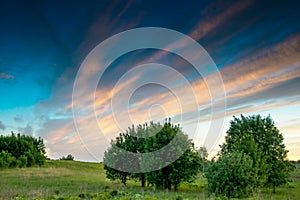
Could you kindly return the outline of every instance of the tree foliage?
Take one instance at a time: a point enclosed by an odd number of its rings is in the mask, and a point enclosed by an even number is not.
[[[225,143],[221,145],[221,151],[219,155],[221,161],[224,157],[228,159],[228,156],[232,156],[234,152],[237,152],[245,154],[249,157],[252,162],[251,167],[251,178],[247,179],[250,185],[253,190],[265,186],[273,186],[273,192],[275,192],[275,187],[285,183],[288,181],[289,173],[293,167],[287,160],[287,151],[283,142],[283,136],[276,127],[273,120],[270,116],[263,118],[259,115],[255,115],[246,117],[241,114],[241,118],[234,117],[234,118],[231,122],[230,127],[225,138]],[[207,172],[208,181],[211,182],[210,178],[215,177]],[[224,173],[227,178],[232,178],[233,174]],[[210,192],[217,192],[216,188],[212,187]],[[234,187],[247,186],[239,185],[235,185]],[[209,166],[214,168],[214,165]],[[211,172],[211,169],[207,170]],[[224,194],[227,195],[226,191]]]
[[[35,138],[31,136],[16,134],[12,132],[12,134],[8,136],[0,135],[0,166],[5,168],[10,167],[25,167],[25,166],[29,167],[35,165],[40,165],[44,164],[45,160],[45,146],[42,138]]]
[[[205,146],[201,146],[197,151],[199,156],[202,160],[206,162],[208,157],[208,152],[206,147]]]
[[[173,187],[176,191],[181,182],[192,181],[196,176],[201,168],[201,160],[191,140],[184,134],[179,126],[172,124],[170,120],[162,125],[159,123],[153,123],[135,126],[130,127],[125,133],[121,133],[116,139],[111,142],[111,147],[104,153],[104,160],[107,178],[114,180],[120,179],[125,184],[128,179],[139,179],[144,187],[146,183],[154,185],[158,188],[170,189]],[[140,161],[133,162],[127,158],[121,156],[120,149],[135,153],[144,153],[155,152],[166,146],[176,136],[178,139],[176,145],[171,145],[166,154],[161,156],[154,156],[145,163],[141,163],[140,165],[136,165]],[[174,152],[179,152],[182,154],[180,158],[164,167],[159,167],[160,169],[143,173],[134,173],[124,172],[116,167],[126,165],[137,171],[150,169],[152,164],[162,163],[162,159],[168,160]],[[108,166],[117,166],[112,168]]]
[[[219,160],[215,161],[210,162],[205,172],[208,182],[208,189],[211,193],[215,193],[218,196],[225,196],[229,198],[234,197],[243,197],[249,195],[253,190],[253,183],[255,178],[253,177],[254,171],[252,167],[253,163],[252,159],[247,154],[240,152],[234,152],[223,155]]]

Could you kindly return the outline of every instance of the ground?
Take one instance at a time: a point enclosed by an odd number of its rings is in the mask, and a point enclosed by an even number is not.
[[[206,181],[200,174],[195,183],[188,183],[181,185],[178,192],[158,191],[151,187],[141,188],[139,182],[129,181],[126,187],[118,181],[113,182],[105,178],[105,172],[102,164],[96,163],[91,163],[72,161],[64,161],[47,161],[45,165],[41,167],[8,169],[0,169],[0,198],[3,199],[125,199],[171,199],[210,199],[205,189]],[[300,199],[300,165],[298,164],[296,169],[293,173],[292,181],[285,185],[276,189],[276,194],[272,194],[270,189],[266,188],[250,199]]]

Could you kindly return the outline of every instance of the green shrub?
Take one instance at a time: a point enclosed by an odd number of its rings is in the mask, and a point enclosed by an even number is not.
[[[0,153],[0,168],[7,168],[9,167],[12,160],[12,158],[11,154],[6,151],[2,150]]]
[[[118,191],[116,190],[112,190],[110,193],[111,196],[114,197],[118,195]]]
[[[101,194],[100,199],[105,200],[110,199],[112,197],[110,193],[109,192],[105,192]]]
[[[5,168],[22,167],[26,166],[30,167],[36,164],[40,165],[44,164],[45,160],[45,147],[42,138],[35,138],[31,136],[27,136],[18,134],[11,133],[13,134],[6,136],[0,134],[0,148],[2,151],[0,157],[0,168]]]
[[[20,164],[19,167],[26,167],[27,165],[27,157],[25,155],[21,155],[20,159],[18,160],[20,160]]]
[[[180,195],[176,197],[176,200],[183,200],[183,197]]]

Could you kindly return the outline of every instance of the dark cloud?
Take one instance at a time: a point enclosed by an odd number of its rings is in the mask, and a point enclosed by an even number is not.
[[[19,128],[19,130],[21,134],[29,135],[33,135],[33,129],[31,125],[27,124],[27,126],[23,128]]]
[[[14,121],[18,123],[20,123],[24,122],[24,120],[22,116],[18,115],[14,117]]]
[[[0,130],[4,130],[6,127],[0,120]]]

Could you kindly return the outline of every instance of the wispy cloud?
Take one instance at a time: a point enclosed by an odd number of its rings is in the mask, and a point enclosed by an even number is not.
[[[1,72],[0,75],[0,79],[8,79],[13,80],[14,78],[14,76],[9,74],[7,74],[3,72]]]
[[[2,121],[0,121],[0,130],[5,130],[6,126],[4,125]]]
[[[234,4],[230,5],[229,7],[225,7],[221,6],[221,7],[217,9],[214,7],[219,6],[223,4],[216,4],[214,1],[212,4],[202,11],[205,18],[202,18],[198,23],[193,29],[193,31],[189,34],[193,39],[198,40],[203,37],[207,35],[216,28],[217,28],[224,24],[228,20],[234,16],[238,13],[240,13],[246,8],[251,5],[252,1],[248,0],[244,1],[239,1]],[[214,9],[218,10],[218,13],[210,12]],[[208,13],[210,14],[205,14]]]
[[[104,12],[99,15],[99,13],[97,14],[97,18],[90,27],[87,31],[85,38],[78,48],[78,54],[84,55],[94,48],[96,43],[98,44],[109,37],[122,31],[128,30],[129,29],[134,28],[140,23],[141,19],[141,12],[135,12],[136,16],[131,18],[129,21],[127,19],[126,23],[122,23],[122,17],[127,14],[128,10],[134,5],[135,1],[131,0],[125,3],[120,1],[116,1],[110,4],[108,8]],[[113,13],[118,13],[114,16]],[[122,10],[117,10],[120,9]]]

